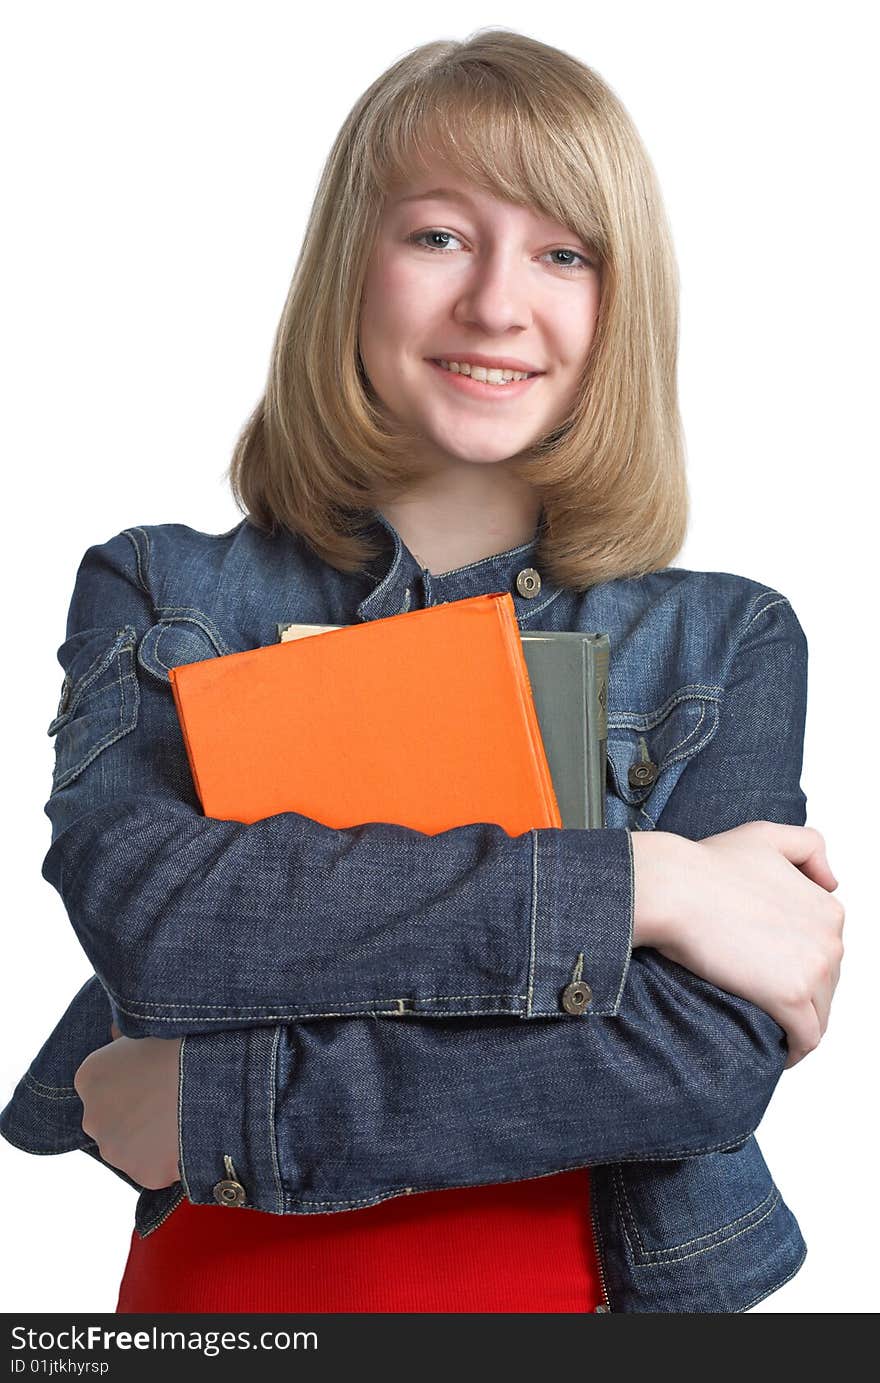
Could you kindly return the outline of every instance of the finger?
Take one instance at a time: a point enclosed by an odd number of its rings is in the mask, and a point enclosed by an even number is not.
[[[112,1039],[115,1040],[123,1035],[115,1024],[111,1022],[110,1030]]]
[[[824,846],[821,846],[805,860],[798,865],[802,873],[812,881],[829,892],[835,891],[839,885],[838,881],[829,864]]]
[[[777,846],[789,861],[795,865],[812,880],[828,891],[836,889],[838,882],[832,871],[828,862],[825,842],[813,828],[792,826],[779,823],[766,823],[771,826]]]
[[[839,967],[835,966],[827,979],[818,982],[812,1002],[820,1025],[821,1037],[825,1035],[829,1023],[831,1005],[838,978]]]
[[[783,1069],[789,1069],[816,1047],[821,1039],[821,1026],[819,1016],[812,1002],[808,1001],[803,1005],[788,1010],[778,1020],[785,1030],[789,1049],[789,1059]]]
[[[828,956],[827,970],[820,970],[815,982],[812,1000],[821,1028],[821,1035],[824,1036],[828,1025],[833,997],[839,982],[843,950],[841,941]]]

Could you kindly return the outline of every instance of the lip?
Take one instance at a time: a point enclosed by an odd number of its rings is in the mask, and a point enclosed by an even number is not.
[[[471,397],[500,404],[507,400],[519,397],[537,383],[541,375],[535,374],[526,379],[501,386],[489,384],[445,369],[434,360],[430,359],[425,362],[450,386]]]

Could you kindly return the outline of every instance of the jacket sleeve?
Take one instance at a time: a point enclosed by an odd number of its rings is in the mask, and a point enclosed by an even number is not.
[[[582,1165],[684,1158],[740,1145],[758,1126],[788,1057],[784,1031],[765,1011],[699,978],[649,946],[634,949],[620,1004],[614,1013],[585,1013],[562,1022],[466,1017],[454,1023],[413,1022],[409,1017],[334,1019],[183,1038],[180,1057],[180,1168],[186,1193],[195,1203],[209,1203],[230,1155],[250,1205],[275,1213],[345,1210],[411,1191],[530,1178]],[[657,825],[697,841],[754,819],[804,825],[806,799],[800,787],[806,708],[808,643],[787,599],[770,592],[736,641],[725,677],[719,728],[710,743],[688,763]]]
[[[592,957],[589,979],[596,1013],[616,1013],[631,952],[633,883],[630,841],[627,831],[532,830],[512,838],[499,824],[470,824],[432,835],[398,825],[376,822],[338,830],[291,811],[249,824],[205,818],[196,797],[170,687],[148,674],[147,649],[155,651],[166,618],[182,611],[156,603],[150,577],[148,533],[134,528],[87,550],[78,569],[60,661],[65,673],[58,713],[48,729],[56,744],[52,791],[45,808],[54,829],[41,872],[60,894],[74,930],[110,1001],[112,1016],[123,1035],[167,1037],[273,1025],[300,1019],[398,1014],[432,1018],[483,1015],[567,1018],[560,999],[582,952]],[[195,658],[205,657],[205,642],[194,641]],[[189,610],[195,635],[200,611]]]

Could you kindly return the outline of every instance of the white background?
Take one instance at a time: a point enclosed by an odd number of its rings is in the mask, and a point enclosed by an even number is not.
[[[431,7],[334,4],[333,9],[276,3],[87,3],[22,5],[6,14],[0,87],[5,138],[2,360],[6,502],[3,545],[6,855],[0,1106],[91,969],[56,894],[40,873],[51,830],[42,809],[50,789],[52,743],[45,731],[56,710],[62,675],[56,660],[77,565],[86,548],[133,524],[177,522],[220,533],[242,518],[222,477],[238,431],[262,391],[272,341],[323,161],[351,104],[385,67],[416,44],[501,24],[560,47],[596,68],[627,104],[657,168],[673,228],[682,277],[681,391],[694,508],[688,542],[673,565],[743,573],[788,595],[810,641],[809,700],[803,782],[810,824],[822,830],[847,909],[846,956],[827,1035],[817,1050],[783,1077],[758,1134],[765,1158],[808,1243],[808,1259],[796,1277],[755,1309],[761,1313],[862,1312],[876,1310],[875,1022],[878,957],[868,809],[880,782],[874,569],[877,546],[877,330],[876,109],[869,100],[875,53],[867,5],[642,3]],[[37,1158],[1,1142],[5,1311],[113,1311],[131,1234],[136,1193],[83,1153]]]

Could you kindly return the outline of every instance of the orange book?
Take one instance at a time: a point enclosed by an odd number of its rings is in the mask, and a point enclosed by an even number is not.
[[[513,600],[500,591],[173,668],[169,675],[196,790],[206,817],[251,823],[290,810],[337,829],[373,822],[403,825],[431,834],[469,823],[496,822],[512,837],[532,828],[560,827],[562,822],[533,700]]]

